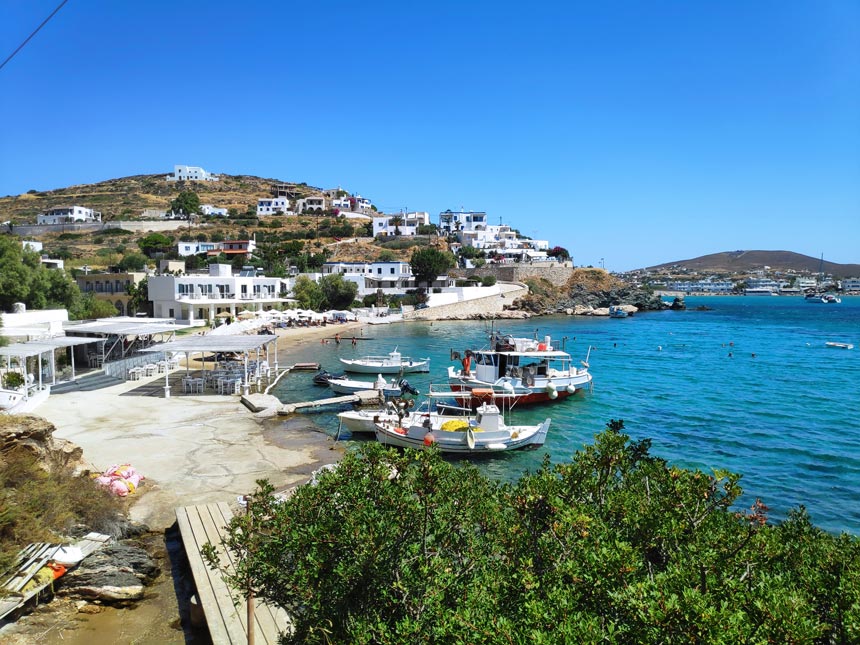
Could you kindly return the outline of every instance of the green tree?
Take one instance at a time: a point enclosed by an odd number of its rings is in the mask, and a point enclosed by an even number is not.
[[[94,319],[112,317],[118,315],[118,311],[114,305],[107,301],[95,298],[94,294],[90,292],[82,295],[82,300],[79,318],[84,319]]]
[[[23,249],[17,239],[10,236],[0,236],[0,309],[10,312],[15,302],[23,302],[29,309],[63,308],[69,309],[71,317],[75,317],[81,298],[80,291],[72,278],[62,270],[49,270],[44,267],[38,254],[32,251]]]
[[[452,254],[440,251],[431,247],[414,250],[410,262],[411,270],[418,284],[423,283],[428,286],[440,275],[444,274],[449,269],[455,266],[456,263]]]
[[[319,284],[306,276],[299,276],[296,280],[293,290],[293,296],[299,303],[302,308],[316,311],[320,311],[325,301],[325,296]]]
[[[129,284],[127,288],[127,292],[130,297],[128,304],[129,312],[135,312],[150,313],[150,305],[148,293],[148,279],[145,278],[136,284]]]
[[[382,262],[391,262],[396,260],[396,256],[395,256],[394,252],[388,249],[384,249],[378,253],[377,261]]]
[[[200,214],[200,200],[198,195],[192,191],[182,191],[170,204],[171,211],[187,215]]]
[[[117,265],[120,270],[125,271],[143,271],[147,265],[147,257],[139,253],[133,253],[133,252],[124,255]]]
[[[358,289],[357,285],[353,282],[344,279],[341,274],[330,274],[322,277],[319,282],[319,286],[324,296],[324,301],[323,306],[327,309],[346,309],[351,306],[356,297]]]
[[[262,481],[245,515],[230,522],[226,544],[238,564],[230,582],[286,609],[294,623],[286,641],[296,643],[586,643],[855,643],[860,641],[860,539],[847,535],[833,536],[814,527],[802,507],[777,527],[767,522],[767,508],[758,500],[745,512],[736,508],[741,491],[738,474],[680,469],[650,454],[650,440],[630,441],[620,421],[611,421],[606,430],[567,463],[552,465],[547,457],[539,469],[510,484],[494,483],[469,465],[455,466],[436,451],[394,451],[374,443],[346,453],[336,470],[325,472],[281,504],[271,495],[272,487]],[[207,548],[207,558],[215,564],[215,549]]]
[[[138,246],[147,256],[152,257],[156,253],[164,253],[170,250],[173,243],[173,238],[160,233],[151,233],[138,241]]]

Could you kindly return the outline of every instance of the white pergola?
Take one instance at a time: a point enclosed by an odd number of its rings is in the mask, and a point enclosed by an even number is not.
[[[29,388],[37,383],[27,383],[26,358],[38,357],[38,389],[41,390],[44,386],[42,375],[42,355],[50,353],[51,359],[51,385],[56,384],[56,358],[55,351],[59,348],[65,348],[102,341],[98,339],[63,337],[53,337],[13,344],[0,348],[0,357],[5,357],[7,371],[11,371],[11,362],[13,358],[17,360],[26,384],[25,391],[25,399],[29,397]],[[76,379],[75,372],[74,352],[71,353],[72,380]]]
[[[67,336],[86,336],[92,338],[97,337],[101,342],[102,360],[110,356],[113,349],[123,340],[131,338],[147,337],[157,335],[168,335],[172,339],[178,328],[174,323],[159,319],[145,322],[141,319],[116,317],[81,323],[73,323],[64,325],[64,330]],[[121,343],[119,358],[125,358],[127,354],[132,353],[134,349],[134,343]],[[113,337],[113,341],[105,351],[105,346]]]
[[[200,336],[192,336],[154,345],[143,350],[145,352],[182,353],[186,354],[186,373],[189,369],[188,365],[191,354],[200,353],[205,370],[205,354],[210,353],[225,353],[242,354],[244,366],[243,391],[245,395],[249,394],[250,388],[248,362],[251,352],[256,352],[259,360],[261,350],[265,350],[265,357],[268,363],[270,349],[274,344],[274,370],[278,371],[277,354],[277,335],[246,335],[224,336],[204,335]],[[170,392],[168,374],[165,372],[165,398],[169,398]]]

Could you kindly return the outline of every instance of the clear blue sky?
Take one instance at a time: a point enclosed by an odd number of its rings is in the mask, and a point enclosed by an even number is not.
[[[791,250],[837,262],[860,262],[860,1],[800,1],[784,0],[700,2],[636,1],[533,3],[479,2],[99,2],[71,0],[0,73],[0,196],[137,174],[169,172],[175,163],[199,165],[213,172],[258,175],[359,192],[387,211],[479,209],[528,235],[567,247],[577,262],[621,270],[734,249]],[[4,0],[0,6],[0,58],[5,58],[55,7],[60,0]]]

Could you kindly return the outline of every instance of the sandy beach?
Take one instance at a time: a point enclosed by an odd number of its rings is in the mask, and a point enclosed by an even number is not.
[[[147,477],[132,501],[130,516],[158,531],[173,524],[175,506],[226,500],[234,506],[237,497],[253,490],[257,479],[268,478],[277,488],[287,488],[306,481],[312,471],[324,464],[336,461],[340,453],[329,438],[318,432],[306,431],[300,420],[287,420],[275,431],[243,406],[238,397],[213,394],[181,395],[165,399],[151,383],[159,384],[162,377],[153,377],[145,381],[129,381],[107,388],[52,396],[35,412],[55,425],[55,436],[72,441],[82,447],[85,459],[98,471],[114,464],[130,463]],[[320,327],[278,329],[279,366],[289,366],[291,349],[338,334],[347,339],[361,327],[358,322]],[[199,370],[200,364],[193,360],[190,368]]]

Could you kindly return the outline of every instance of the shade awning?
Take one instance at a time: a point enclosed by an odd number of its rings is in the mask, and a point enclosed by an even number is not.
[[[267,335],[215,336],[214,335],[184,338],[154,345],[141,350],[145,352],[244,352],[262,348],[269,343],[276,342],[278,336]]]

